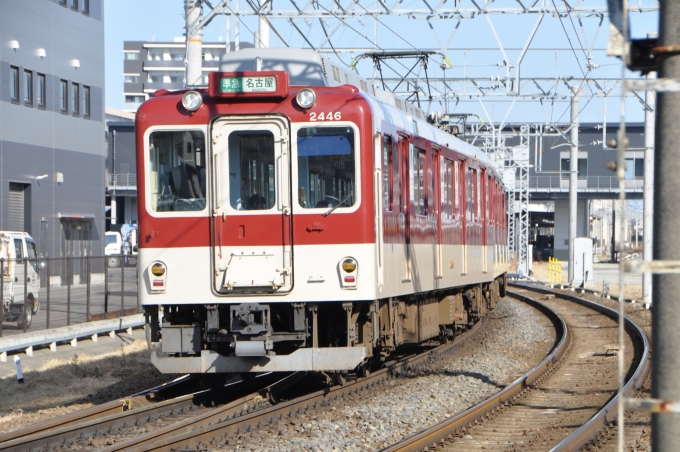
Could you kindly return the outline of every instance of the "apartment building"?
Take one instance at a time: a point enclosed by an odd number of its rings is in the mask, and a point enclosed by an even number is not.
[[[124,81],[125,111],[134,111],[155,91],[159,89],[177,90],[185,88],[185,67],[186,49],[185,38],[175,38],[173,42],[158,42],[124,41]],[[205,42],[203,46],[203,83],[207,85],[207,77],[209,73],[218,70],[220,57],[227,51],[227,45],[223,42]],[[252,47],[251,43],[241,43],[240,48]],[[230,49],[233,50],[233,42]]]

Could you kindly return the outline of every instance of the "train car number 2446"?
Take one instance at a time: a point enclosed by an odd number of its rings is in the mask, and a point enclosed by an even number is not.
[[[330,121],[337,120],[335,121],[341,120],[341,112],[331,112],[323,113],[325,112],[318,113],[314,112],[310,112],[310,121],[324,121],[322,120]]]

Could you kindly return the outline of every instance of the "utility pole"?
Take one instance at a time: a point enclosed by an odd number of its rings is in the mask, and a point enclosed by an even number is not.
[[[186,40],[186,54],[185,63],[186,67],[185,82],[186,87],[201,85],[202,71],[202,0],[185,0]]]
[[[645,111],[645,143],[644,166],[643,214],[643,261],[652,261],[653,225],[654,178],[654,146],[655,138],[654,133],[655,121],[656,96],[655,92],[648,90],[645,95],[645,101],[650,108]],[[643,302],[647,307],[652,303],[652,274],[645,272],[643,275]],[[650,72],[647,77],[650,78],[656,78],[656,72]],[[648,38],[656,37],[648,33]]]
[[[578,87],[572,87],[573,94],[571,104],[571,127],[570,138],[571,142],[569,184],[569,241],[568,248],[569,252],[568,281],[571,286],[574,278],[574,240],[577,234],[577,201],[578,197],[577,192],[578,158],[578,131],[579,125],[578,121],[579,105],[578,97],[579,93]]]
[[[680,191],[680,159],[677,154],[680,141],[680,92],[659,92],[657,97],[656,140],[654,171],[653,260],[680,260],[680,235],[677,230],[680,223],[680,210],[677,202]],[[680,311],[678,307],[678,295],[680,291],[680,277],[676,274],[653,274],[653,289],[652,342],[654,346],[654,358],[652,362],[652,398],[678,402],[680,398],[680,350],[678,346],[680,342]],[[675,50],[680,42],[680,2],[673,0],[660,0],[659,29],[659,39],[657,47],[662,53],[656,55],[659,79],[680,79],[680,54]],[[652,444],[655,452],[680,451],[680,414],[664,413],[652,413]]]

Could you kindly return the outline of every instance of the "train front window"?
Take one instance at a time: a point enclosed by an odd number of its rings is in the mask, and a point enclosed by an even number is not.
[[[298,184],[298,193],[299,205],[303,208],[328,208],[337,207],[341,209],[353,206],[356,201],[355,185],[356,187],[354,136],[354,132],[351,127],[311,127],[301,128],[297,134]]]
[[[205,137],[202,131],[156,131],[150,134],[149,143],[150,172],[149,177],[150,199],[151,209],[156,212],[173,211],[203,211],[206,205]]]
[[[237,210],[267,210],[273,208],[276,202],[275,183],[275,147],[274,134],[267,130],[256,130],[252,131],[239,131],[229,134],[229,190],[231,207]]]

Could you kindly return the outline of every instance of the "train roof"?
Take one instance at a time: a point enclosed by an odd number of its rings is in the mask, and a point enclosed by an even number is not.
[[[371,81],[341,67],[333,61],[312,50],[293,48],[248,48],[234,52],[223,54],[220,61],[220,72],[270,71],[284,71],[288,72],[291,85],[306,86],[338,86],[350,84],[355,86],[370,99],[372,106],[378,117],[387,119],[403,129],[409,131],[440,145],[450,148],[481,161],[493,167],[492,161],[484,152],[451,134],[428,124],[426,112],[397,97],[393,93],[376,88]]]

